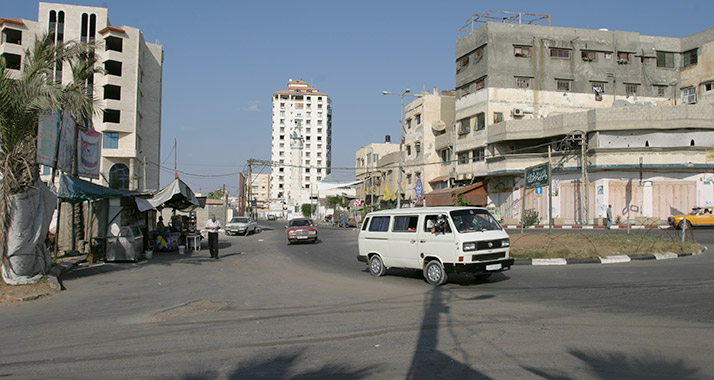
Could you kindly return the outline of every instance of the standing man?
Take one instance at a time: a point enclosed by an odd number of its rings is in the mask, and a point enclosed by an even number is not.
[[[606,220],[607,218],[606,225],[607,229],[610,229],[612,224],[612,207],[610,203],[606,211]]]
[[[211,257],[218,260],[218,231],[221,227],[220,221],[216,219],[215,215],[211,215],[210,219],[206,221],[205,229],[208,230],[208,244]]]

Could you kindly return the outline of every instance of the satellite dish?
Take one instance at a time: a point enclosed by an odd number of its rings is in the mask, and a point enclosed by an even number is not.
[[[441,120],[437,120],[432,122],[432,128],[434,132],[441,132],[445,131],[446,127],[446,123]]]

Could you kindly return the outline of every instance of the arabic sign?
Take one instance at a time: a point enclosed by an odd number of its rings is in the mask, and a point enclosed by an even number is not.
[[[549,165],[547,163],[525,168],[525,178],[526,182],[525,187],[530,188],[538,187],[548,185],[549,181],[548,175],[548,171]]]
[[[423,193],[422,195],[423,189],[421,178],[418,178],[416,182],[416,186],[415,189],[416,193],[416,197],[418,201],[421,201],[422,199]]]
[[[60,113],[44,113],[39,116],[38,131],[37,154],[37,159],[38,163],[48,166],[53,167],[55,166],[57,153],[60,128]]]
[[[101,146],[100,144],[102,133],[89,129],[88,130],[79,132],[79,141],[77,154],[79,166],[78,167],[78,174],[81,176],[97,179],[99,178],[99,163]]]

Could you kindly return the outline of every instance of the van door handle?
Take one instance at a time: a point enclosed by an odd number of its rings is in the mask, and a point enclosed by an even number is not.
[[[418,242],[422,243],[426,243],[426,241],[425,240],[421,240]]]
[[[410,240],[411,245],[412,244],[416,243],[416,240]]]

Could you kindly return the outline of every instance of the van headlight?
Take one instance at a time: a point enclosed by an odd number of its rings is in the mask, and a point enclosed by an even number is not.
[[[510,239],[506,238],[508,239],[503,239],[501,245],[503,247],[510,247]]]
[[[464,252],[469,251],[475,251],[477,248],[477,244],[474,242],[470,242],[468,243],[464,243],[463,246],[463,250]]]
[[[290,235],[294,235],[297,233],[294,231],[289,231],[288,234]]]

